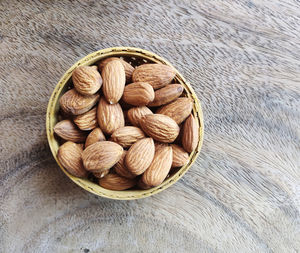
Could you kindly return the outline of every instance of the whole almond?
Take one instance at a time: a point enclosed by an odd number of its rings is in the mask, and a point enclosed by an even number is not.
[[[76,116],[73,121],[81,130],[91,130],[97,127],[98,126],[97,119],[97,109],[95,106],[93,109],[83,114]]]
[[[54,126],[54,132],[59,136],[65,140],[75,142],[84,142],[87,136],[87,133],[78,129],[76,125],[70,120],[63,120],[59,122]]]
[[[80,145],[70,141],[68,141],[59,147],[57,157],[62,166],[71,174],[74,176],[79,177],[86,177],[88,173],[87,172],[84,168],[81,157],[83,150],[81,146]]]
[[[176,72],[173,68],[167,65],[159,64],[143,64],[139,66],[133,71],[132,78],[133,82],[146,82],[150,84],[155,90],[161,88],[165,86],[171,82],[175,76]]]
[[[111,169],[108,169],[101,172],[97,172],[99,173],[95,172],[93,174],[94,176],[99,179],[102,178],[108,174],[109,174],[110,170]]]
[[[102,97],[99,102],[97,110],[97,115],[98,123],[101,129],[104,133],[111,134],[117,129],[124,126],[125,124],[124,115],[121,107],[118,103],[116,104],[110,104]]]
[[[99,180],[99,185],[104,188],[111,190],[119,191],[124,190],[131,188],[135,185],[136,185],[136,179],[130,179],[122,177],[116,174],[109,174],[104,177],[100,179]]]
[[[189,160],[189,154],[181,147],[175,144],[173,144],[171,145],[173,152],[173,156],[172,167],[181,167],[187,164]]]
[[[84,95],[92,95],[96,93],[100,88],[102,84],[102,79],[97,69],[97,66],[80,66],[76,68],[75,69],[72,74],[72,79],[75,89],[80,93]]]
[[[104,67],[102,71],[103,84],[103,88],[102,89],[105,97],[107,101],[111,104],[116,104],[120,99],[122,97],[126,81],[125,76],[125,72],[124,68],[122,64],[119,60],[114,60],[109,62],[104,66]]]
[[[122,99],[127,103],[133,105],[138,106],[142,106],[146,105],[154,99],[154,91],[151,85],[147,83],[143,82],[135,82],[137,83],[132,83],[127,85],[125,87]]]
[[[186,97],[180,97],[171,103],[164,106],[160,108],[155,112],[157,113],[166,115],[173,119],[178,124],[182,123],[189,115],[191,112],[193,107],[193,103],[191,99]]]
[[[153,114],[153,113],[149,108],[145,106],[140,106],[142,107],[135,107],[128,110],[127,115],[128,118],[132,125],[139,127],[140,125],[140,123],[139,122],[142,117],[149,114]]]
[[[155,97],[153,101],[148,104],[148,106],[152,107],[164,105],[169,103],[178,98],[182,93],[184,89],[182,85],[178,84],[170,84],[160,89],[155,91]]]
[[[112,167],[119,161],[121,157],[123,152],[123,148],[119,145],[116,143],[108,141],[101,141],[93,144],[87,147],[83,152],[82,157],[84,166],[86,170],[99,173],[111,168]]]
[[[165,143],[170,143],[174,141],[178,135],[180,130],[179,127],[174,120],[169,117],[165,115],[159,114],[148,114],[150,115],[145,115],[140,121],[140,125],[142,129],[144,132],[155,140]]]
[[[130,147],[125,158],[125,164],[128,170],[134,175],[139,175],[143,173],[149,166],[151,163],[154,156],[155,149],[154,144],[154,142],[152,138],[145,138],[138,141]]]
[[[137,177],[131,173],[126,167],[125,162],[125,157],[127,153],[126,149],[125,151],[124,149],[122,156],[120,160],[115,164],[114,169],[117,174],[123,177],[131,179]]]
[[[60,106],[65,113],[75,115],[79,115],[84,113],[90,110],[98,101],[101,95],[97,94],[86,96],[82,95],[75,90],[76,89],[72,89],[63,94],[59,101],[60,105]]]
[[[89,134],[86,139],[85,145],[85,149],[86,148],[92,144],[99,141],[105,141],[106,139],[102,131],[98,126],[97,128],[96,128],[91,132]]]
[[[125,148],[130,146],[140,139],[146,138],[143,132],[140,128],[132,126],[123,126],[125,127],[118,128],[111,136],[113,141],[118,143],[120,145]]]
[[[120,60],[124,68],[126,77],[126,82],[130,82],[132,78],[132,74],[134,70],[134,67],[130,64],[124,60],[116,57],[111,57],[103,60],[99,63],[99,67],[100,71],[102,71],[105,65],[109,62],[115,60]]]
[[[182,143],[183,147],[186,151],[190,153],[191,152],[197,147],[199,139],[199,127],[193,115],[191,114],[186,120],[183,127]]]
[[[144,184],[150,186],[154,187],[159,185],[164,181],[168,174],[171,168],[173,155],[172,152],[172,147],[167,145],[164,147],[159,149],[159,151],[155,153],[154,157],[152,162],[148,168],[143,174],[141,179]]]

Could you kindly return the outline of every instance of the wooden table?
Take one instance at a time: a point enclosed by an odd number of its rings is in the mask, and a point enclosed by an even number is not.
[[[1,0],[0,5],[0,188],[0,252],[205,252],[300,252],[300,121],[300,5],[298,1],[287,0],[203,1],[182,0],[166,1],[22,1]],[[133,46],[147,49],[165,57],[179,69],[194,88],[203,105],[205,124],[205,138],[202,151],[196,163],[180,181],[166,191],[149,198],[135,201],[114,201],[98,197],[84,191],[69,180],[61,171],[50,154],[45,133],[45,113],[49,97],[62,74],[76,61],[90,52],[113,46]]]

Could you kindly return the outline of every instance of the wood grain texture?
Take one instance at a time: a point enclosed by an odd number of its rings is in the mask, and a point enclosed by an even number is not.
[[[189,0],[153,1],[15,1],[1,0],[0,5],[0,152],[0,252],[300,252],[300,246],[300,87],[300,27],[299,2],[290,0],[194,1]],[[205,138],[202,151],[196,163],[180,181],[167,190],[150,198],[133,201],[114,201],[97,197],[84,191],[70,181],[60,170],[52,158],[47,145],[45,129],[45,116],[48,99],[55,85],[64,72],[76,61],[90,52],[112,46],[134,46],[147,49],[165,57],[180,71],[193,86],[202,103],[205,120]]]

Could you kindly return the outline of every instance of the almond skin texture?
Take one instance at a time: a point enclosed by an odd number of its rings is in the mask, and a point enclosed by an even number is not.
[[[160,108],[155,112],[157,113],[166,115],[173,119],[178,125],[184,121],[190,114],[192,110],[193,104],[192,100],[190,98],[184,97],[182,97],[177,99],[173,102]]]
[[[120,145],[125,148],[130,146],[140,139],[146,138],[143,132],[140,128],[132,126],[126,126],[118,129],[112,134],[112,140]]]
[[[148,104],[148,106],[152,107],[164,105],[169,103],[178,98],[182,93],[184,89],[182,85],[178,84],[170,84],[160,89],[155,91],[155,97],[153,101]]]
[[[125,163],[125,157],[127,153],[127,152],[128,151],[124,150],[121,158],[116,164],[114,167],[115,172],[119,175],[123,177],[131,179],[137,177],[134,175],[126,168]]]
[[[98,101],[100,97],[100,95],[98,94],[86,96],[84,96],[79,93],[74,89],[72,89],[63,94],[59,101],[61,109],[67,114],[78,115],[82,114],[90,110]]]
[[[178,126],[174,120],[169,117],[165,115],[159,114],[154,114],[150,115],[147,115],[143,117],[140,121],[140,123],[141,127],[144,132],[155,140],[161,142],[166,143],[170,143],[174,141],[178,135],[180,130],[179,126]]]
[[[196,148],[199,140],[199,127],[193,115],[191,114],[186,120],[183,127],[182,144],[185,150],[190,153],[191,152]]]
[[[132,74],[135,68],[128,63],[122,59],[115,57],[111,57],[103,60],[99,63],[99,67],[100,71],[102,71],[105,65],[109,62],[115,60],[119,60],[122,64],[124,68],[125,72],[126,80],[126,82],[130,82],[132,79]]]
[[[171,168],[173,155],[172,148],[172,147],[167,145],[164,147],[159,149],[159,151],[155,153],[153,160],[151,164],[147,170],[143,174],[141,179],[144,184],[148,186],[154,187],[159,185],[164,181],[168,174]]]
[[[103,98],[101,98],[98,105],[97,111],[97,115],[98,123],[101,129],[104,133],[111,134],[116,130],[121,127],[125,126],[125,121],[123,112],[121,107],[118,103],[116,104],[110,104]]]
[[[173,156],[172,167],[181,167],[187,164],[189,160],[189,154],[181,147],[175,144],[173,144],[171,145],[173,152]]]
[[[93,173],[94,176],[99,179],[102,178],[108,174],[109,174],[110,170],[108,169],[103,171],[98,173],[96,172]]]
[[[86,139],[85,145],[85,149],[86,148],[92,144],[94,144],[96,142],[101,141],[105,141],[106,139],[102,131],[98,126],[97,128],[96,128],[91,132],[89,134]]]
[[[119,145],[116,143],[108,141],[101,141],[93,144],[87,147],[83,152],[82,157],[84,166],[88,171],[95,172],[99,173],[111,168],[112,167],[119,161],[121,157],[123,152],[123,148]]]
[[[102,79],[97,69],[97,66],[79,66],[73,71],[72,76],[72,80],[75,88],[80,94],[85,95],[92,95],[96,93],[100,88],[102,84]]]
[[[68,141],[77,142],[84,142],[87,136],[87,133],[82,131],[79,129],[77,127],[71,120],[63,120],[59,122],[54,126],[54,132],[63,139]]]
[[[132,77],[133,82],[146,82],[150,84],[153,88],[155,90],[163,87],[170,83],[175,76],[176,72],[175,71],[172,67],[166,65],[160,64],[143,64],[134,69]]]
[[[59,147],[57,157],[59,161],[62,165],[68,172],[74,176],[79,177],[86,177],[87,175],[88,174],[83,165],[81,157],[83,150],[81,146],[80,145],[70,141],[68,141]]]
[[[140,123],[139,122],[142,117],[149,114],[153,114],[153,113],[148,107],[144,106],[140,107],[135,107],[128,110],[127,115],[128,119],[131,123],[133,125],[139,127],[140,125]]]
[[[125,76],[125,72],[124,68],[122,64],[119,60],[115,60],[108,62],[104,67],[102,72],[103,84],[103,92],[106,99],[110,104],[116,104],[120,99],[122,97],[126,81]]]
[[[137,106],[143,106],[154,100],[154,91],[151,85],[147,83],[143,82],[135,82],[137,83],[132,83],[127,85],[124,90],[123,96],[122,98],[126,103]]]
[[[98,126],[97,119],[97,109],[96,107],[91,110],[83,114],[76,116],[73,121],[81,130],[91,130],[97,127]]]
[[[143,173],[149,166],[151,163],[153,159],[155,150],[153,138],[145,138],[138,141],[130,147],[125,158],[125,164],[128,170],[134,175],[139,175]]]
[[[100,179],[99,180],[99,185],[104,188],[111,190],[119,191],[124,190],[131,188],[135,185],[136,185],[136,180],[134,179],[130,179],[122,177],[116,174],[109,174],[104,177]]]

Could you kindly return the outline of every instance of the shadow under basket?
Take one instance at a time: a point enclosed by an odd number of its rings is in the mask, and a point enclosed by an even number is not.
[[[153,195],[166,189],[179,180],[192,165],[195,161],[201,149],[204,133],[203,116],[200,103],[193,89],[182,76],[168,61],[153,53],[143,49],[128,47],[117,47],[115,48],[109,48],[100,50],[90,54],[76,62],[62,77],[56,86],[52,94],[48,105],[46,117],[46,127],[48,142],[52,153],[56,161],[65,174],[74,182],[86,190],[99,196],[112,199],[127,200],[138,199],[147,197]],[[60,144],[54,133],[53,128],[58,121],[59,105],[59,98],[70,88],[72,72],[76,67],[84,65],[95,65],[100,61],[109,57],[121,57],[126,61],[132,64],[134,67],[144,63],[160,63],[171,66],[176,70],[175,82],[181,84],[185,90],[185,96],[189,97],[194,101],[192,113],[199,124],[199,140],[196,149],[190,154],[189,161],[185,166],[172,170],[169,176],[161,185],[147,190],[133,189],[122,191],[115,191],[106,189],[87,179],[84,179],[73,176],[67,172],[59,162],[57,158],[58,149]]]

